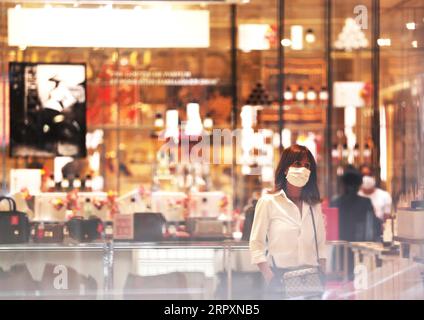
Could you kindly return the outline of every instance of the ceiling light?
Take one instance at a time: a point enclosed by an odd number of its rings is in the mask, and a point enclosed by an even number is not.
[[[316,37],[312,29],[308,29],[305,37],[306,42],[312,44],[310,43],[314,43],[316,41]]]
[[[410,22],[406,23],[406,28],[409,30],[415,30],[416,28],[416,23],[414,22]]]

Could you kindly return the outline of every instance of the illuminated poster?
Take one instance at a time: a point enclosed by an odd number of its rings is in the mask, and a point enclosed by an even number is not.
[[[58,156],[85,157],[86,153],[85,139],[86,131],[86,68],[84,64],[45,64],[23,63],[10,63],[9,67],[10,97],[10,156],[27,156],[50,157]]]

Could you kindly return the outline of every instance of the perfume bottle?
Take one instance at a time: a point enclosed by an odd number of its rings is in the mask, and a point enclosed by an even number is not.
[[[48,179],[47,178],[46,186],[47,192],[54,192],[56,188],[56,184],[54,180],[54,175],[50,175]]]
[[[69,191],[68,190],[70,186],[69,180],[67,176],[64,176],[60,184],[61,190],[63,192]]]
[[[78,175],[76,175],[72,183],[73,187],[73,189],[80,189],[81,187],[81,183],[80,176]]]
[[[83,210],[83,214],[85,218],[88,218],[93,215],[92,212],[92,205],[91,200],[90,198],[86,198],[84,203]]]
[[[85,191],[90,192],[92,191],[92,179],[91,175],[86,175],[86,177],[84,183],[84,187]]]

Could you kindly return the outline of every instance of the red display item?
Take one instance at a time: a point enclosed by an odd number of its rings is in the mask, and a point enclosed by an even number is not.
[[[44,222],[36,221],[31,223],[31,231],[32,241],[35,243],[62,243],[64,240],[64,223],[58,222],[42,221]]]
[[[15,216],[11,216],[10,221],[11,225],[14,226],[18,225],[19,223],[19,217],[14,215]]]
[[[339,212],[338,208],[330,207],[327,204],[323,203],[322,208],[322,214],[323,212],[326,228],[326,240],[329,241],[334,241],[339,240]]]

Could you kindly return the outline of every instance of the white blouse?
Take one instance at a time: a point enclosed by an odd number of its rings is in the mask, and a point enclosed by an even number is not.
[[[317,265],[317,259],[313,225],[310,211],[310,207],[307,203],[303,202],[302,207],[302,216],[297,206],[286,195],[282,189],[278,194],[267,194],[261,197],[257,203],[255,211],[254,220],[250,237],[250,241],[251,263],[256,264],[263,262],[268,262],[273,266],[271,256],[273,257],[276,265],[281,268],[293,267],[303,265]],[[325,259],[326,255],[325,238],[325,226],[320,204],[312,206],[315,222],[317,235],[319,255],[319,259]],[[268,258],[266,255],[266,249],[268,249]]]

